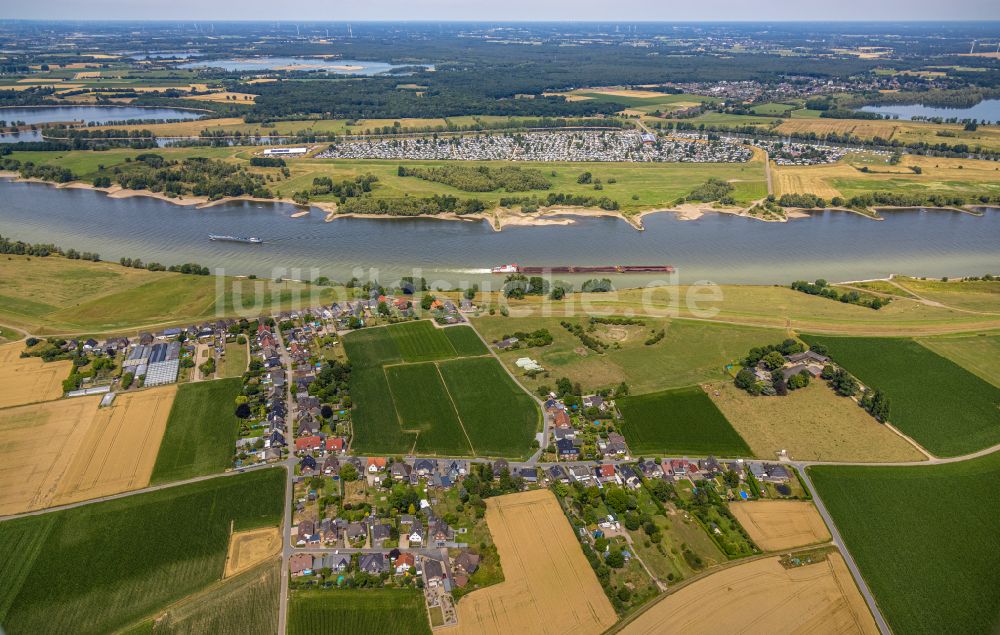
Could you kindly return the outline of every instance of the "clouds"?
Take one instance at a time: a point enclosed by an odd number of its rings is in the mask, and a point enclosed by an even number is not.
[[[755,3],[744,0],[622,0],[614,3],[603,0],[455,0],[372,0],[365,2],[338,0],[215,0],[208,2],[201,0],[90,0],[38,0],[34,2],[13,0],[0,9],[0,18],[54,19],[260,20],[303,21],[421,20],[548,21],[680,21],[711,20],[715,21],[804,20],[977,20],[1000,19],[1000,4],[994,0],[952,0],[948,2],[925,0],[840,0],[834,3],[819,3],[785,0]]]

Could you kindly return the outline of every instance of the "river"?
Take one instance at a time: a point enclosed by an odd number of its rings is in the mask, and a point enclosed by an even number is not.
[[[275,70],[298,71],[319,71],[336,74],[369,76],[392,71],[405,66],[419,66],[432,70],[434,66],[425,64],[394,64],[378,61],[367,61],[331,58],[275,57],[258,57],[200,60],[180,64],[179,68],[189,69],[200,68],[221,68],[227,71],[260,71]]]
[[[910,120],[915,117],[948,119],[955,118],[959,120],[975,119],[981,122],[1000,122],[1000,99],[988,99],[968,108],[955,108],[928,106],[920,104],[902,105],[897,104],[870,106],[862,107],[861,111],[877,113],[884,115],[896,116],[904,120]]]
[[[1000,210],[987,210],[982,217],[951,211],[889,211],[881,222],[844,212],[823,212],[785,223],[769,223],[723,214],[708,214],[695,221],[683,221],[669,213],[646,216],[642,233],[617,218],[580,218],[568,226],[510,227],[496,233],[487,222],[462,222],[433,219],[340,218],[326,224],[319,209],[302,218],[289,218],[300,209],[288,204],[236,202],[198,210],[147,197],[115,199],[96,191],[0,180],[0,233],[13,238],[97,252],[107,261],[129,256],[169,264],[194,262],[234,274],[312,278],[322,275],[341,282],[372,267],[383,282],[420,270],[425,277],[454,285],[500,279],[487,271],[490,266],[506,263],[543,266],[571,265],[670,264],[676,266],[681,284],[707,279],[718,283],[772,284],[804,279],[855,280],[901,273],[920,276],[961,276],[1000,272]],[[268,242],[258,245],[208,241],[208,233],[260,236]],[[617,286],[642,286],[656,277],[649,275],[612,275]],[[581,276],[559,276],[579,283]]]
[[[55,122],[83,122],[90,124],[103,125],[114,121],[139,120],[155,121],[162,120],[196,119],[207,114],[201,111],[174,108],[156,107],[114,106],[40,106],[38,107],[0,107],[0,119],[9,126],[14,122],[23,122],[28,125]],[[0,143],[43,141],[40,129],[23,131],[16,133],[0,134]]]

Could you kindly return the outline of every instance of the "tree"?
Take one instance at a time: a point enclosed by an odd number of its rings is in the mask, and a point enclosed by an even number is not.
[[[609,567],[617,569],[622,568],[625,562],[623,554],[620,549],[616,549],[609,552],[605,558],[605,562]]]
[[[768,370],[775,370],[782,367],[786,361],[783,355],[778,351],[771,351],[760,360]]]
[[[430,309],[432,305],[435,300],[434,296],[430,294],[425,294],[421,300],[421,308],[426,311]]]
[[[735,386],[741,389],[749,391],[756,383],[756,376],[752,370],[748,368],[742,368],[737,374],[734,381]]]
[[[592,176],[591,172],[587,171],[582,173],[578,176],[577,182],[580,184],[588,184],[592,182]]]
[[[356,467],[350,463],[346,463],[340,467],[340,477],[343,482],[347,483],[352,482],[357,480],[359,475]]]

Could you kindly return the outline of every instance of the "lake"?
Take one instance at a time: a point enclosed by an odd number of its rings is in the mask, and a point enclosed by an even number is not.
[[[80,121],[102,125],[113,121],[134,120],[149,120],[196,119],[208,113],[200,111],[172,108],[153,107],[145,108],[130,106],[40,106],[38,107],[0,107],[0,119],[7,122],[22,121],[28,124],[37,124],[51,122],[61,122]]]
[[[569,226],[509,227],[496,233],[487,222],[462,222],[431,219],[339,218],[327,224],[318,210],[303,218],[290,218],[299,208],[285,204],[237,202],[200,210],[146,197],[115,199],[95,191],[0,180],[0,234],[29,242],[45,242],[99,253],[107,261],[129,256],[169,264],[194,262],[230,273],[312,279],[320,274],[341,281],[377,268],[379,280],[388,281],[421,269],[419,275],[453,284],[500,280],[487,272],[490,266],[511,262],[534,266],[640,264],[671,264],[677,268],[681,284],[707,280],[723,283],[788,283],[796,279],[855,280],[904,273],[920,276],[961,276],[1000,271],[1000,210],[987,210],[983,217],[948,211],[887,211],[882,222],[843,212],[823,212],[785,223],[769,223],[723,214],[708,214],[695,221],[682,221],[668,213],[647,216],[643,233],[616,218],[581,218]],[[208,233],[260,236],[268,242],[260,245],[208,241]],[[616,286],[641,286],[658,276],[613,274]],[[558,276],[579,282],[584,276]],[[280,266],[292,270],[275,273]]]
[[[384,62],[318,58],[276,57],[254,57],[196,61],[181,64],[179,68],[222,68],[228,71],[256,71],[279,70],[323,71],[335,74],[366,75],[375,75],[406,66],[423,66],[430,69],[434,66],[413,64],[397,65]]]
[[[966,108],[950,108],[919,105],[894,105],[864,106],[861,111],[877,113],[884,115],[895,115],[904,120],[909,120],[915,117],[936,118],[976,119],[981,121],[1000,122],[1000,99],[990,99],[982,101],[974,106]]]

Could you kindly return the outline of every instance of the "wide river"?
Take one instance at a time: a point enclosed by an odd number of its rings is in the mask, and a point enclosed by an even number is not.
[[[104,260],[132,257],[169,264],[195,262],[230,273],[310,279],[320,275],[342,281],[375,268],[379,280],[392,281],[413,273],[454,285],[491,279],[487,268],[504,263],[545,266],[570,265],[669,264],[676,266],[681,284],[707,279],[718,283],[787,283],[796,279],[856,280],[900,273],[921,276],[958,276],[1000,272],[1000,209],[987,210],[982,217],[947,211],[886,211],[882,222],[843,212],[825,212],[786,223],[768,223],[722,214],[708,214],[695,221],[683,221],[669,213],[646,216],[642,233],[616,218],[578,218],[573,226],[509,227],[496,233],[487,222],[461,222],[431,219],[339,218],[328,224],[319,210],[298,219],[290,215],[301,210],[291,205],[236,202],[199,210],[145,197],[116,199],[99,192],[0,179],[0,234],[25,241],[44,242],[99,253]],[[268,242],[260,245],[208,241],[208,233],[260,236]],[[656,277],[647,275],[613,275],[617,287],[642,286]]]

